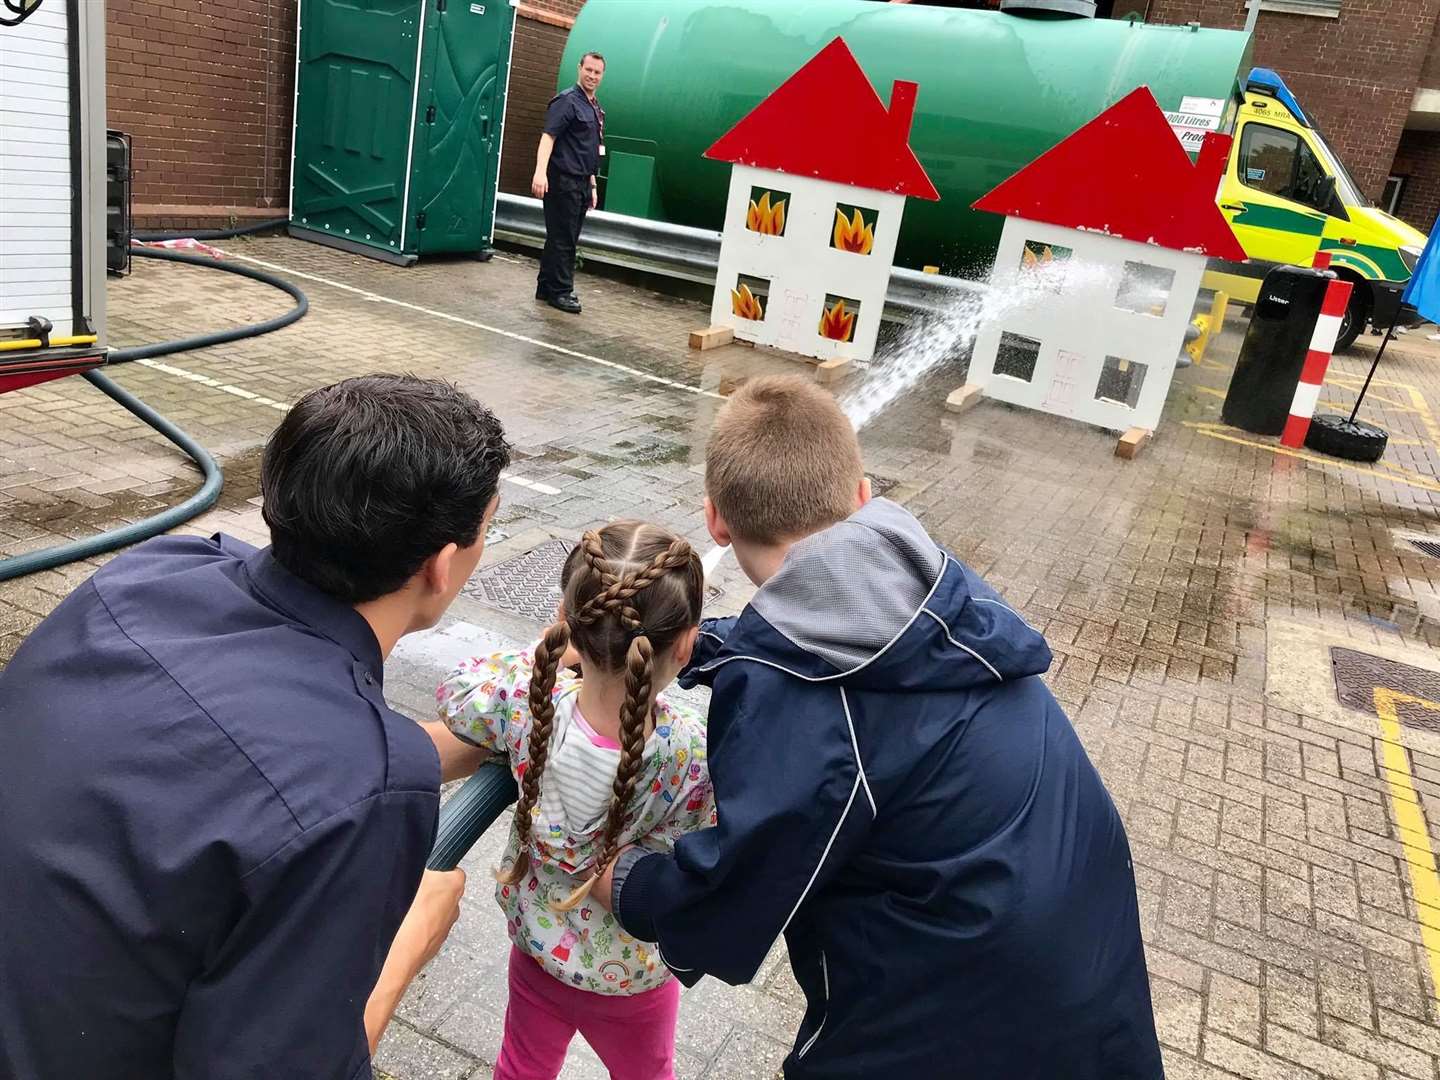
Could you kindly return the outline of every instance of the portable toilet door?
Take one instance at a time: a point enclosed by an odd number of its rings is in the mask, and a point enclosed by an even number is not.
[[[361,8],[346,0],[300,0],[290,208],[292,235],[406,265],[424,253],[486,251],[492,242],[516,0],[375,0]]]

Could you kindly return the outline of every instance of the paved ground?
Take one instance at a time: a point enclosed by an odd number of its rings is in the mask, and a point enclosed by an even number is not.
[[[1440,562],[1409,545],[1407,536],[1440,538],[1440,351],[1414,335],[1393,345],[1365,412],[1395,436],[1385,460],[1373,468],[1339,464],[1219,426],[1219,408],[1239,336],[1231,331],[1204,364],[1180,373],[1156,442],[1134,463],[1114,459],[1112,437],[1061,421],[986,404],[956,420],[939,405],[964,376],[961,357],[921,381],[863,434],[869,470],[1048,636],[1057,658],[1049,679],[1103,773],[1131,832],[1159,1026],[1173,1079],[1436,1080],[1440,1030],[1422,925],[1440,927],[1432,854],[1440,820],[1440,741],[1429,705],[1412,673],[1386,668],[1378,708],[1348,708],[1337,701],[1329,651],[1335,645],[1429,670],[1440,669]],[[704,320],[701,306],[610,281],[581,279],[587,314],[578,320],[533,305],[532,263],[511,255],[488,265],[437,260],[404,271],[284,239],[233,244],[231,251],[281,267],[311,294],[312,313],[293,328],[256,340],[115,370],[117,379],[194,434],[223,461],[227,480],[220,506],[187,528],[264,542],[255,496],[258,452],[284,406],[310,386],[376,369],[447,375],[486,400],[502,415],[519,448],[487,567],[616,515],[652,517],[704,540],[699,518],[701,447],[723,383],[754,370],[789,370],[791,362],[737,347],[692,354],[683,333]],[[76,378],[0,397],[0,557],[144,516],[185,496],[196,476],[180,455]],[[455,937],[409,997],[377,1063],[396,1079],[488,1077],[504,1008],[502,925],[484,882],[496,837],[466,862],[474,883]],[[772,1077],[800,1014],[783,956],[774,956],[753,988],[704,985],[686,994],[679,1041],[682,1077]],[[117,345],[155,340],[276,314],[288,302],[276,293],[197,270],[140,262],[133,277],[112,287],[112,336]],[[488,607],[475,589],[437,632],[407,643],[392,661],[387,692],[419,715],[441,666],[497,637],[525,638],[537,624]],[[91,563],[0,584],[0,663],[70,587],[94,569]],[[1360,354],[1337,362],[1324,397],[1340,406],[1353,399],[1367,359]],[[577,1045],[566,1076],[603,1076],[594,1058]],[[717,610],[743,604],[746,590],[729,571]]]

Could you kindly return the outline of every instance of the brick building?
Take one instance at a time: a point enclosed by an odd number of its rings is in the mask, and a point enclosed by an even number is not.
[[[107,82],[109,125],[133,136],[135,148],[134,205],[138,227],[194,227],[258,221],[287,215],[294,80],[297,0],[196,0],[180,5],[171,0],[107,0]],[[545,104],[554,91],[555,75],[569,30],[584,0],[526,0],[518,9],[503,157],[502,189],[527,192]]]
[[[135,136],[136,148],[135,205],[140,224],[194,225],[282,216],[286,213],[297,0],[107,0],[110,124]],[[1281,71],[1369,196],[1427,232],[1440,210],[1440,0],[1259,0],[1262,6],[1256,30],[1255,62]],[[533,169],[534,147],[570,27],[584,0],[525,0],[519,5],[501,175],[502,191],[525,192]],[[1247,0],[1099,0],[1102,17],[1141,14],[1151,22],[1237,28],[1245,24]],[[999,0],[938,0],[946,6],[995,7]]]
[[[1427,233],[1440,212],[1440,8],[1440,0],[1259,0],[1261,8],[1255,32],[1254,61],[1280,72],[1368,196]],[[1245,26],[1247,0],[1114,0],[1112,9],[1144,11],[1149,22],[1237,28]]]

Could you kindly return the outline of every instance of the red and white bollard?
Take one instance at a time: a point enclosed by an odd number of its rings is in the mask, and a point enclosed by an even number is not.
[[[1303,447],[1318,401],[1324,379],[1351,295],[1353,284],[1338,278],[1329,281],[1304,365],[1281,438],[1282,445],[1293,448]]]

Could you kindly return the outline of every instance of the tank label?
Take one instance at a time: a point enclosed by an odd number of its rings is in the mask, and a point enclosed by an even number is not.
[[[1223,114],[1225,105],[1224,99],[1184,96],[1180,106],[1180,112],[1219,117]]]
[[[1182,111],[1167,111],[1164,115],[1184,148],[1189,152],[1198,153],[1202,147],[1206,133],[1216,130],[1220,127],[1220,117]]]

